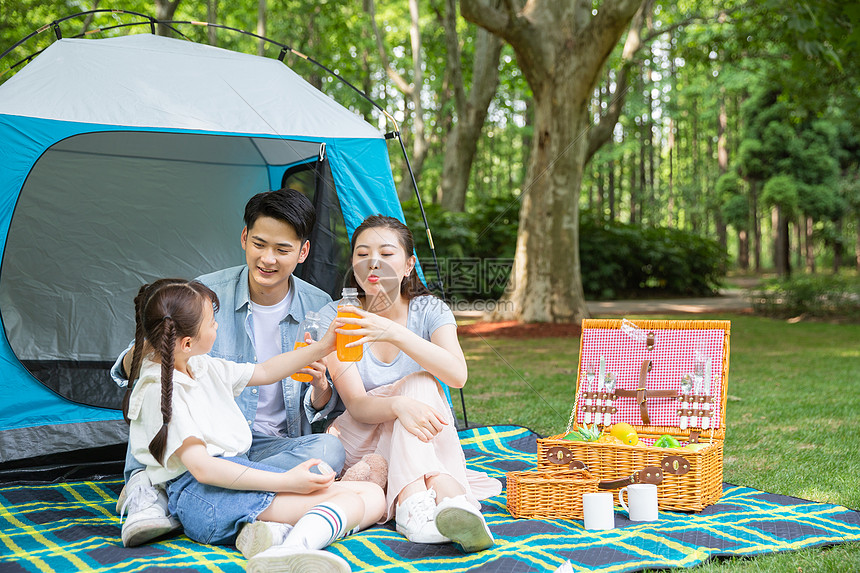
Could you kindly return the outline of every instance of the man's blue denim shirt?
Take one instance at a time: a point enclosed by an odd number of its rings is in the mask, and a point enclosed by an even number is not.
[[[241,265],[201,276],[197,279],[215,292],[220,302],[219,310],[215,316],[219,326],[216,339],[210,355],[237,362],[257,362],[255,350],[252,343],[253,317],[250,306],[247,266]],[[281,380],[287,416],[287,436],[292,437],[312,434],[311,423],[323,419],[331,413],[338,401],[336,392],[333,387],[331,397],[322,410],[313,409],[310,399],[310,385],[295,381],[289,377]],[[293,297],[289,311],[280,324],[281,342],[282,351],[289,351],[293,349],[300,324],[308,311],[317,311],[330,302],[332,297],[320,289],[292,275],[290,279]],[[250,426],[255,418],[258,398],[257,387],[248,387],[235,399]],[[121,387],[128,385],[120,365],[125,350],[118,358],[111,371],[112,378]]]

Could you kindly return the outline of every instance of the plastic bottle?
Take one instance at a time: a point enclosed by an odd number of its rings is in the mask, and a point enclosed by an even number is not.
[[[361,360],[363,353],[362,345],[347,348],[346,344],[360,339],[362,336],[352,335],[336,334],[336,350],[338,359],[342,362],[356,362]],[[338,311],[337,316],[343,318],[360,318],[359,314],[341,311],[341,307],[345,305],[349,305],[361,308],[361,304],[359,300],[356,288],[344,288],[342,292],[343,297],[338,303]],[[345,325],[341,329],[358,329],[358,325]]]
[[[306,314],[305,320],[300,325],[296,341],[295,342],[294,349],[306,346],[309,344],[306,340],[306,335],[309,334],[312,342],[318,341],[323,333],[320,322],[321,318],[321,314],[311,311]],[[299,372],[292,375],[292,379],[299,382],[310,383],[313,379],[312,375]]]

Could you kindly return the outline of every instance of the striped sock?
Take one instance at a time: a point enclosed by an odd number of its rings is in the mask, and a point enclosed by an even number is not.
[[[284,541],[284,545],[302,544],[311,549],[323,549],[346,534],[347,524],[346,516],[342,509],[330,502],[313,506],[304,516],[299,519]]]

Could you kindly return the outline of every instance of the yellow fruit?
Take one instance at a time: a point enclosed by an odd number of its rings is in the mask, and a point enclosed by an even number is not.
[[[689,444],[679,449],[689,451],[693,451],[693,452],[702,450],[707,448],[711,444],[705,443],[692,443],[694,444]]]
[[[603,434],[598,438],[597,443],[615,443],[619,444],[623,443],[622,440],[615,436],[610,434]]]
[[[619,439],[621,443],[628,445],[638,445],[639,439],[637,432],[630,424],[619,422],[620,423],[613,424],[610,429],[610,434]]]

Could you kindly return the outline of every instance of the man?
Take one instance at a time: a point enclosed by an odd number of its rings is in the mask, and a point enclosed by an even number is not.
[[[292,275],[297,265],[307,258],[310,247],[309,237],[316,220],[313,204],[296,190],[287,189],[256,194],[246,204],[241,241],[246,264],[201,276],[199,280],[219,296],[220,306],[215,318],[220,327],[210,355],[238,362],[262,362],[273,356],[293,349],[299,326],[308,311],[316,311],[332,300],[327,293]],[[317,362],[302,370],[314,378],[307,385],[287,378],[279,384],[246,388],[236,400],[252,430],[252,445],[247,455],[249,459],[287,470],[310,458],[322,459],[338,474],[344,464],[344,450],[338,439],[328,434],[312,434],[311,424],[328,416],[337,404],[337,396],[326,376],[324,364]],[[121,530],[124,546],[137,546],[177,528],[180,523],[167,513],[167,500],[163,489],[152,486],[139,462],[128,453],[125,471],[126,485],[117,503],[117,513],[129,512]],[[126,350],[113,367],[111,375],[120,386],[126,386],[132,353]]]

